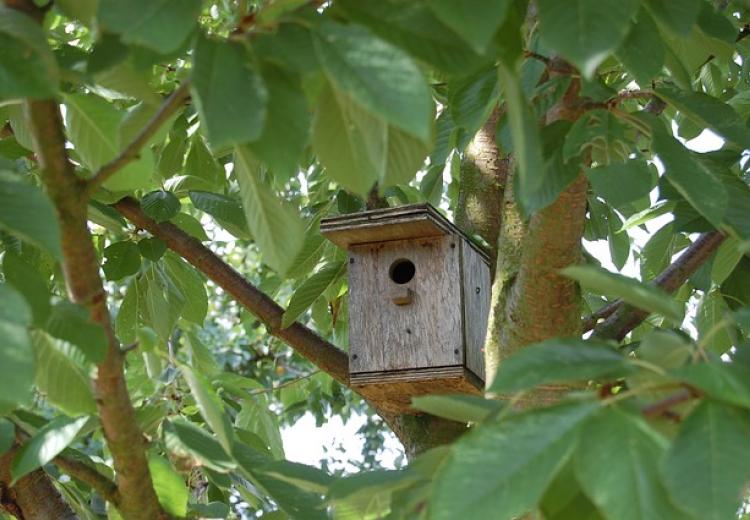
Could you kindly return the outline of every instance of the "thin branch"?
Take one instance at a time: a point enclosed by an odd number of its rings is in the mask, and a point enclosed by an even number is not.
[[[284,311],[275,301],[251,284],[240,274],[197,240],[169,222],[159,224],[144,214],[138,202],[132,198],[124,198],[112,206],[138,227],[149,231],[152,235],[161,239],[170,248],[232,296],[263,323],[270,334],[285,342],[322,370],[344,385],[348,385],[348,358],[347,354],[322,338],[305,326],[297,322],[286,328],[281,328],[281,322]]]
[[[185,80],[182,84],[167,97],[161,106],[130,144],[125,147],[118,156],[104,165],[88,180],[86,189],[88,193],[92,193],[103,184],[112,176],[132,161],[137,159],[141,150],[146,144],[159,130],[164,123],[181,108],[190,97],[189,88],[189,81]]]
[[[677,405],[694,399],[701,395],[693,389],[688,388],[671,395],[662,400],[647,406],[642,409],[642,414],[647,417],[651,417],[663,415],[671,416],[670,412],[670,408]]]
[[[523,53],[524,57],[531,58],[535,59],[547,65],[552,61],[552,59],[548,57],[532,51],[526,50]]]
[[[56,456],[52,462],[64,472],[86,484],[96,491],[102,498],[116,506],[118,505],[120,498],[116,483],[95,469],[84,462],[67,457],[61,456]]]
[[[273,392],[277,390],[291,386],[309,378],[321,372],[318,370],[314,370],[314,371],[285,382],[276,386],[273,386],[265,388],[261,388],[250,391],[248,395],[257,395],[265,393]]]
[[[668,293],[673,293],[680,287],[707,261],[726,238],[723,232],[716,230],[702,235],[682,253],[679,258],[668,267],[654,280],[653,284]],[[631,331],[646,319],[649,313],[619,301],[618,307],[605,321],[598,324],[594,330],[594,336],[605,339],[615,339],[620,341]],[[588,324],[589,320],[583,323]]]

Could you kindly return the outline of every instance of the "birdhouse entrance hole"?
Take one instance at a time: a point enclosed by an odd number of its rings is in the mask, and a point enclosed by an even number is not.
[[[414,263],[407,259],[398,259],[391,264],[389,271],[389,275],[392,281],[400,285],[405,284],[412,280],[415,274],[416,270]]]

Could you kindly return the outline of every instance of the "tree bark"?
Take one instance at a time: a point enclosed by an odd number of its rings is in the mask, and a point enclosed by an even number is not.
[[[503,213],[502,209],[503,195],[508,178],[509,171],[512,165],[510,156],[502,154],[495,140],[497,126],[502,116],[502,111],[497,107],[491,114],[488,120],[476,134],[465,151],[461,167],[460,185],[455,222],[460,229],[469,235],[477,234],[483,238],[489,246],[490,265],[492,279],[496,268],[498,243]]]
[[[0,456],[0,508],[20,520],[78,520],[78,516],[70,507],[55,487],[50,478],[43,469],[38,469],[23,477],[11,487],[10,466],[16,451],[15,447]]]
[[[75,175],[65,149],[65,139],[58,103],[52,100],[26,102],[26,112],[42,174],[43,182],[56,210],[60,226],[63,258],[62,267],[70,299],[88,309],[92,321],[101,325],[107,334],[108,345],[104,360],[97,367],[97,374],[94,380],[94,389],[104,435],[114,463],[121,498],[120,513],[127,520],[168,518],[161,509],[154,491],[146,459],[144,440],[137,423],[124,378],[124,356],[112,329],[105,293],[99,273],[99,264],[93,245],[87,223],[87,209],[86,182]]]
[[[513,190],[505,190],[502,227],[499,240],[497,266],[485,349],[487,385],[491,384],[498,366],[503,360],[524,346],[557,336],[580,336],[581,295],[577,283],[558,274],[561,268],[580,261],[588,185],[585,176],[580,174],[553,203],[531,216],[527,223],[522,220],[513,197]],[[574,78],[563,97],[546,115],[546,124],[559,120],[575,121],[580,115],[579,80]],[[572,74],[572,67],[559,60],[552,60],[548,66],[549,77]],[[528,405],[540,404],[555,398],[559,390],[541,391],[528,398]],[[507,185],[512,185],[512,179],[508,179]]]

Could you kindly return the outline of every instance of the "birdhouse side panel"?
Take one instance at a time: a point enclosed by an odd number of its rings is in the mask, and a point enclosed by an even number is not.
[[[484,346],[490,306],[491,287],[489,266],[483,256],[464,240],[462,246],[463,307],[466,344],[466,367],[483,381],[485,380]]]
[[[456,240],[449,236],[439,238],[403,240],[353,246],[350,251],[349,277],[350,369],[351,373],[376,372],[458,365],[464,364],[460,294],[460,248]]]

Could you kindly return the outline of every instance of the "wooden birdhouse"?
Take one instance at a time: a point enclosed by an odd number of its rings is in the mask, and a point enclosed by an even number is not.
[[[487,255],[430,205],[420,204],[337,216],[321,221],[321,233],[349,253],[349,339],[350,383],[364,396],[380,404],[387,411],[402,413],[411,412],[410,403],[413,396],[431,393],[479,393],[483,387],[484,375],[483,349],[490,302],[490,274]]]

